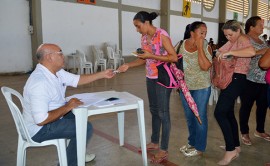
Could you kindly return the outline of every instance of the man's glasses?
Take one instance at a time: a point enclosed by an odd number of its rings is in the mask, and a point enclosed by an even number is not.
[[[52,52],[48,54],[56,54],[63,55],[63,53],[61,49],[60,51],[56,52]]]

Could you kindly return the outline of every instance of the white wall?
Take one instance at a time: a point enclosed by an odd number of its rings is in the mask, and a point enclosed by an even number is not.
[[[178,42],[183,39],[186,26],[191,23],[195,21],[200,21],[200,19],[196,18],[187,18],[185,17],[172,15],[171,17],[170,15],[170,36],[172,39],[172,44],[174,45]]]
[[[147,8],[153,9],[160,10],[161,6],[160,5],[160,0],[122,0],[122,4],[133,6]]]
[[[42,23],[43,41],[46,42],[59,44],[62,48],[65,54],[69,54],[73,52],[77,49],[81,49],[83,51],[89,56],[90,60],[93,60],[93,56],[91,51],[89,48],[90,45],[97,45],[104,50],[104,42],[116,43],[119,47],[118,14],[118,9],[100,7],[93,5],[88,5],[64,2],[52,0],[42,1]],[[136,29],[133,24],[133,18],[136,13],[134,12],[128,12],[122,11],[122,47],[123,55],[128,55],[140,46],[140,34],[136,32]],[[153,9],[160,9],[160,1],[158,4],[156,0],[149,0],[147,1],[141,0],[136,2],[136,4]],[[123,4],[135,5],[134,1],[122,0]],[[160,26],[160,19],[159,17],[152,23],[158,27]]]
[[[217,44],[218,42],[218,33],[219,25],[218,23],[203,21],[206,23],[207,27],[207,33],[206,38],[209,42],[209,38],[213,38],[214,43]]]
[[[98,45],[99,47],[103,47],[104,42],[109,42],[118,43],[119,39],[118,26],[118,9],[100,7],[92,5],[88,5],[73,3],[62,2],[60,1],[47,0],[42,2],[42,21],[43,43],[57,43],[62,49],[65,54],[69,54],[73,52],[77,49],[83,50],[91,61],[93,58],[92,52],[89,45]]]
[[[136,14],[137,13],[131,12],[123,12],[122,15],[122,39],[123,55],[130,55],[130,53],[135,51],[137,48],[141,47],[140,38],[141,38],[141,34],[136,31],[136,27],[133,24],[133,19]],[[157,27],[160,27],[160,17],[158,17],[154,20],[153,20],[152,24]]]
[[[31,40],[30,36],[28,32],[29,18],[29,2],[25,0],[18,0],[14,1],[6,0],[1,0],[0,11],[0,52],[0,58],[1,56],[0,65],[0,73],[17,72],[29,72],[32,68],[32,59],[31,44]]]

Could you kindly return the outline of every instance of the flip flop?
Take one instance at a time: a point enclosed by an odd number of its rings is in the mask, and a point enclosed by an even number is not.
[[[250,139],[245,137],[243,134],[241,137],[242,143],[249,146],[253,144],[252,143]]]
[[[164,155],[165,156],[160,157],[156,157],[156,155],[153,156],[151,160],[152,163],[161,163],[166,160],[168,159],[168,152],[166,151]]]
[[[261,138],[267,141],[270,141],[270,137],[269,134],[265,133],[260,133],[259,134],[255,132],[254,131],[254,136],[260,138]],[[263,134],[263,136],[261,135]]]
[[[239,157],[239,155],[237,152],[236,155],[228,161],[224,160],[219,161],[217,164],[223,166],[229,165],[233,160]]]

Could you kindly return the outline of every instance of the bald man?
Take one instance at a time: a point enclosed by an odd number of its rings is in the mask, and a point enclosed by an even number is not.
[[[67,157],[69,166],[77,166],[77,155],[76,140],[75,121],[75,117],[71,111],[72,109],[77,107],[83,103],[77,98],[73,98],[66,103],[65,98],[65,93],[67,86],[77,87],[77,86],[89,83],[102,78],[112,78],[114,74],[111,69],[106,70],[98,73],[83,75],[76,75],[63,70],[65,62],[63,53],[60,47],[54,44],[42,44],[37,50],[36,55],[39,62],[27,81],[24,90],[23,94],[25,101],[25,107],[23,112],[23,116],[30,135],[34,141],[41,142],[52,139],[65,138],[70,139],[70,142],[67,148]],[[90,122],[88,122],[87,131],[87,140],[88,142],[92,134],[92,126]],[[96,156],[93,154],[86,154],[86,162],[92,161]]]

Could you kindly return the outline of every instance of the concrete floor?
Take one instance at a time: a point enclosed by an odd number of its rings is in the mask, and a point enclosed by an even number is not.
[[[87,147],[88,153],[95,153],[97,157],[94,161],[86,164],[88,166],[142,166],[142,156],[136,151],[140,145],[137,118],[137,114],[133,111],[125,113],[125,147],[120,147],[118,143],[117,118],[116,114],[110,114],[93,116],[89,118],[93,125],[95,131],[91,140]],[[179,151],[179,147],[187,143],[188,132],[182,106],[177,93],[174,90],[171,95],[171,118],[172,124],[169,147],[169,157],[168,161],[158,165],[175,166],[179,165],[184,166],[215,166],[218,161],[223,157],[224,151],[218,147],[224,144],[222,133],[213,115],[215,105],[208,107],[209,128],[208,133],[208,143],[206,151],[202,157],[193,157],[191,158],[185,157]],[[67,89],[67,96],[78,93],[104,91],[109,90],[126,91],[135,95],[143,99],[145,106],[145,117],[147,142],[149,142],[151,134],[151,117],[149,111],[145,82],[144,67],[130,69],[128,72],[119,74],[116,77],[109,80],[101,80],[91,84],[74,88]],[[14,123],[6,103],[1,92],[0,99],[0,166],[16,166],[17,135]],[[266,162],[270,162],[270,142],[254,137],[253,133],[255,129],[255,104],[250,119],[250,134],[253,144],[252,146],[241,145],[242,151],[239,158],[233,161],[230,165],[235,166],[263,166]],[[26,166],[55,166],[58,162],[56,148],[52,146],[41,148],[29,148],[27,151],[27,157]],[[26,79],[27,81],[28,75],[20,75],[16,76],[0,76],[0,86],[8,86],[22,92]],[[270,115],[268,111],[266,122],[266,131],[270,134]],[[240,104],[236,104],[235,107],[237,118]],[[152,152],[148,154],[148,158],[156,152]],[[156,165],[149,162],[149,166]]]

